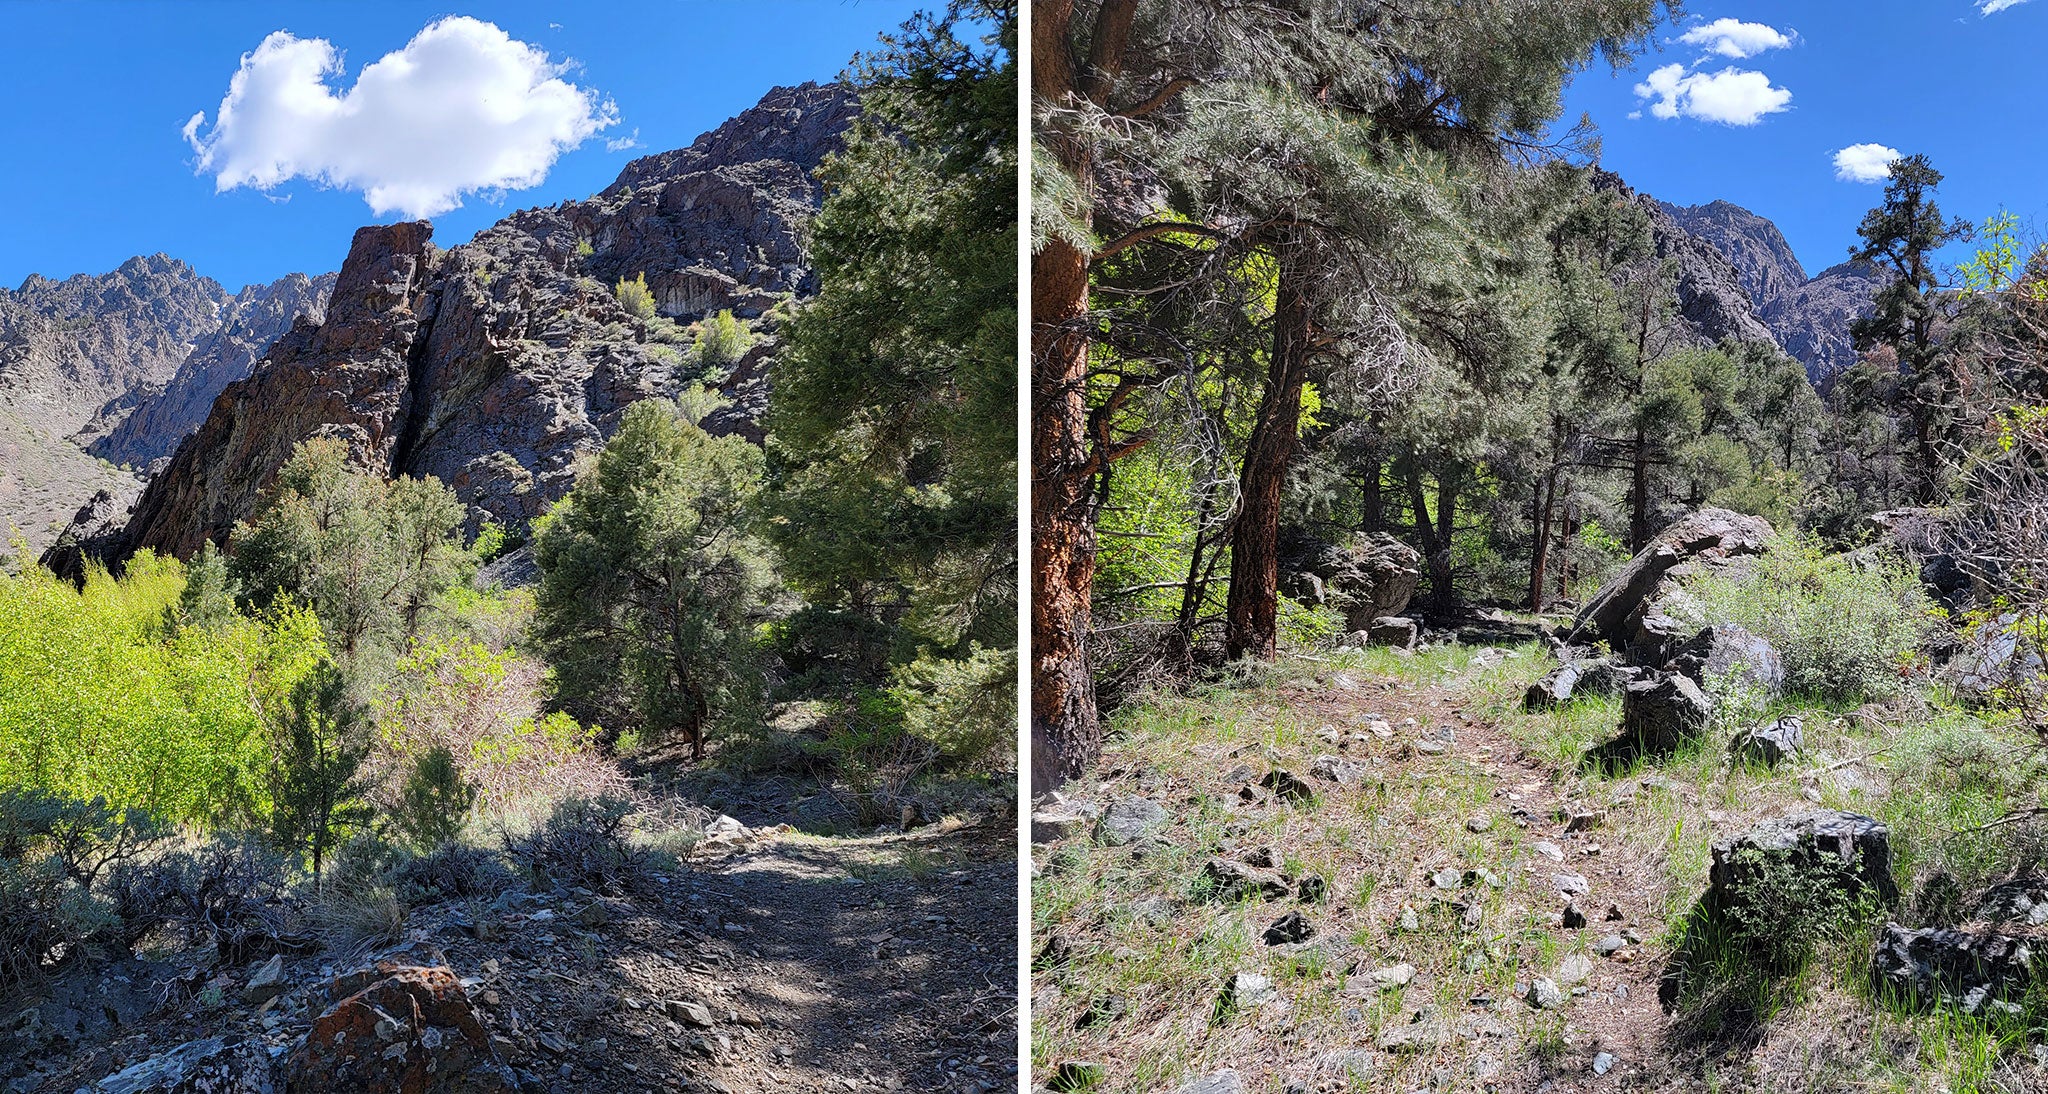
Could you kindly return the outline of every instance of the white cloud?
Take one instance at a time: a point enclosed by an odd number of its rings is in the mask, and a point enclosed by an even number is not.
[[[1723,17],[1711,23],[1692,28],[1676,40],[1682,43],[1701,47],[1712,53],[1735,59],[1745,59],[1773,49],[1787,48],[1794,43],[1794,37],[1765,24],[1744,22],[1734,18]],[[2019,0],[1989,0],[1993,3],[2021,2]]]
[[[639,138],[639,132],[636,126],[628,136],[606,140],[605,147],[607,151],[615,152],[644,147],[644,143]]]
[[[551,62],[543,51],[513,39],[495,25],[464,16],[432,22],[404,47],[361,69],[352,87],[335,90],[329,80],[346,75],[341,55],[330,42],[275,31],[241,61],[210,129],[201,134],[205,112],[193,115],[181,132],[198,154],[198,172],[214,176],[218,192],[246,185],[266,192],[296,177],[360,192],[378,216],[394,211],[425,218],[458,207],[464,194],[529,188],[540,183],[560,155],[618,121],[613,103],[560,78],[567,66]]]
[[[1980,12],[1986,16],[1998,13],[2026,2],[2026,0],[1981,0],[1979,7]]]
[[[1864,143],[1843,148],[1834,154],[1835,177],[1841,181],[1861,183],[1877,183],[1890,178],[1890,164],[1902,157],[1898,150],[1876,143]]]
[[[1715,73],[1688,72],[1685,65],[1672,64],[1655,70],[1633,90],[1639,99],[1653,100],[1648,108],[1654,117],[1667,120],[1684,117],[1736,126],[1755,125],[1765,115],[1785,111],[1793,95],[1789,90],[1773,86],[1766,74],[1729,67]]]

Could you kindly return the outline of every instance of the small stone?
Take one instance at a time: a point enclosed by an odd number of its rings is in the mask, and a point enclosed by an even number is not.
[[[1270,980],[1261,974],[1246,972],[1239,972],[1226,981],[1223,996],[1223,1003],[1226,1009],[1233,1008],[1244,1009],[1258,1007],[1274,1000],[1277,996]]]
[[[1467,819],[1465,826],[1469,833],[1479,834],[1490,831],[1494,826],[1494,818],[1489,814],[1479,813]]]
[[[1562,872],[1554,875],[1554,883],[1562,895],[1584,894],[1589,892],[1589,883],[1583,875],[1571,872]]]
[[[1454,869],[1445,869],[1436,872],[1431,877],[1431,884],[1437,888],[1449,890],[1459,887],[1466,875]]]
[[[1270,925],[1264,933],[1263,938],[1266,945],[1275,946],[1306,941],[1315,934],[1314,927],[1298,912],[1289,912]]]
[[[1413,980],[1418,970],[1411,964],[1404,963],[1377,970],[1370,974],[1370,979],[1378,989],[1383,991],[1394,990],[1405,987]]]
[[[1623,949],[1627,944],[1623,936],[1612,934],[1604,937],[1594,944],[1592,948],[1594,952],[1602,956],[1609,956]]]
[[[1533,846],[1534,850],[1539,854],[1555,862],[1562,862],[1565,856],[1562,850],[1557,844],[1547,841],[1536,841]]]
[[[1133,797],[1118,800],[1111,803],[1096,826],[1095,834],[1097,841],[1110,846],[1124,846],[1146,838],[1169,821],[1168,812],[1157,803],[1145,798]]]
[[[1612,1069],[1618,1060],[1611,1053],[1603,1052],[1596,1053],[1592,1063],[1592,1070],[1597,1075],[1604,1075]]]
[[[1313,797],[1314,792],[1312,786],[1289,772],[1277,769],[1270,772],[1261,780],[1259,785],[1269,790],[1282,799],[1298,803],[1307,801]]]
[[[1577,929],[1585,927],[1588,921],[1584,914],[1575,903],[1568,903],[1563,911],[1561,920],[1563,928],[1570,929]]]
[[[1536,978],[1530,986],[1525,997],[1533,1008],[1545,1010],[1559,1009],[1565,1005],[1567,997],[1555,982],[1547,978]]]
[[[711,1028],[714,1023],[710,1010],[702,1004],[683,1000],[669,1000],[666,1005],[667,1012],[671,1018],[689,1025],[701,1028]]]
[[[1571,954],[1561,960],[1556,979],[1566,985],[1575,985],[1583,983],[1589,979],[1593,968],[1591,960],[1582,954]]]

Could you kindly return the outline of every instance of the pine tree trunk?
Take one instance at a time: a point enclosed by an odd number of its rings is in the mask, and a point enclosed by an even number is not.
[[[1285,479],[1298,439],[1302,395],[1309,365],[1310,305],[1284,267],[1276,291],[1273,346],[1268,380],[1249,440],[1240,475],[1240,510],[1233,527],[1230,584],[1226,607],[1225,655],[1232,661],[1247,656],[1269,661],[1277,655],[1277,542]]]
[[[1031,611],[1033,794],[1041,794],[1082,773],[1100,756],[1101,736],[1087,643],[1091,624],[1090,598],[1096,565],[1096,519],[1086,397],[1088,340],[1075,321],[1087,311],[1087,256],[1065,243],[1055,241],[1034,257],[1032,283],[1033,344],[1031,434],[1032,598]]]

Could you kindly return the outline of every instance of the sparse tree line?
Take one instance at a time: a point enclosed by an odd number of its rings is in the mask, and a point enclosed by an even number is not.
[[[1648,214],[1585,169],[1588,133],[1554,128],[1564,79],[1596,62],[1627,63],[1671,8],[1657,3],[1595,0],[1516,10],[1504,35],[1494,5],[1211,4],[1203,0],[1044,2],[1035,8],[1032,430],[1034,790],[1082,773],[1100,751],[1100,708],[1138,678],[1182,678],[1240,658],[1271,659],[1282,639],[1325,640],[1336,622],[1286,593],[1285,556],[1300,545],[1391,536],[1420,556],[1422,610],[1445,617],[1472,603],[1545,611],[1570,606],[1680,514],[1709,504],[1755,513],[1844,549],[1868,540],[1872,513],[1910,505],[1980,514],[2031,474],[2038,446],[2047,258],[2017,239],[2009,217],[1985,225],[1974,261],[1944,271],[1937,252],[1974,234],[1937,208],[1940,175],[1923,156],[1902,158],[1851,255],[1885,274],[1870,316],[1853,326],[1861,364],[1815,388],[1801,365],[1767,344],[1702,345],[1678,313],[1675,266],[1655,253]]]

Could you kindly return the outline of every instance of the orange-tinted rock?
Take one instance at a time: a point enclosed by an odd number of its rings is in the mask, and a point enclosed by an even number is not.
[[[286,1069],[289,1089],[297,1094],[507,1094],[516,1088],[454,973],[446,967],[414,967],[382,962],[336,980],[337,990],[366,985],[339,999],[316,1019],[302,1047],[291,1058]]]

